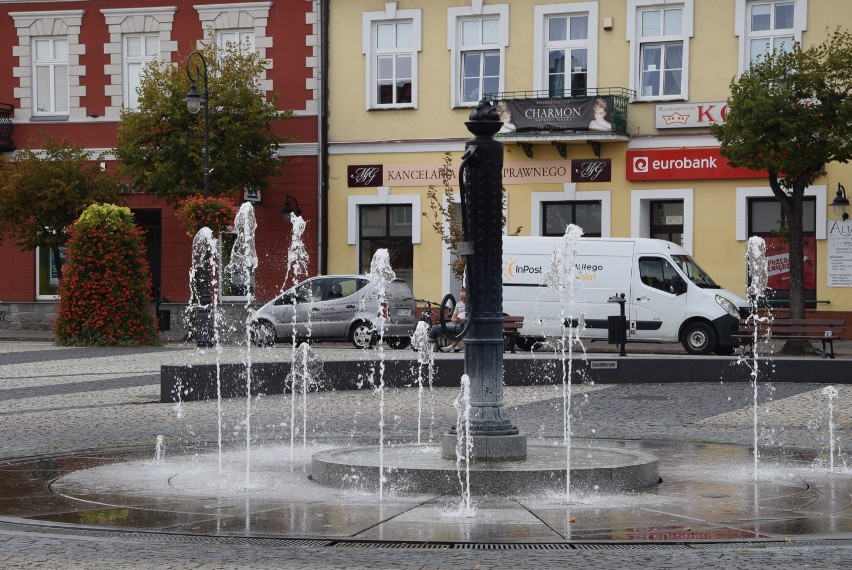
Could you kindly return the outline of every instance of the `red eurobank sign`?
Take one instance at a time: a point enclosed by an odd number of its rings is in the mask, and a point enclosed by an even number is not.
[[[744,168],[733,168],[721,154],[718,147],[703,148],[627,150],[626,180],[633,181],[684,180],[709,179],[758,178],[768,178],[767,171],[756,171]]]

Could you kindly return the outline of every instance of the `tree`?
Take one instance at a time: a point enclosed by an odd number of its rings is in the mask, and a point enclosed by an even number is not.
[[[123,163],[119,173],[133,185],[152,193],[174,205],[189,196],[203,194],[203,165],[204,123],[203,114],[194,115],[188,112],[184,99],[189,91],[190,83],[182,57],[179,64],[154,63],[148,66],[141,79],[138,110],[123,110],[118,130],[116,156]],[[242,187],[262,188],[267,178],[280,170],[281,162],[276,155],[276,146],[285,140],[273,132],[272,123],[293,113],[278,111],[274,94],[269,100],[259,88],[259,78],[266,63],[246,45],[229,44],[224,50],[209,40],[202,52],[208,66],[209,106],[210,196],[228,196]],[[205,88],[200,78],[196,85],[200,93]]]
[[[118,186],[111,176],[101,171],[99,163],[102,157],[91,157],[85,150],[66,141],[58,142],[45,135],[43,142],[44,152],[38,153],[25,148],[12,159],[0,162],[0,243],[5,238],[11,238],[16,245],[24,250],[33,250],[39,247],[51,249],[56,268],[61,276],[61,260],[60,249],[66,246],[68,237],[66,229],[86,207],[97,202],[113,202],[117,196]]]
[[[767,171],[769,184],[775,198],[786,213],[790,263],[790,318],[804,318],[803,198],[805,189],[824,171],[824,166],[831,162],[847,163],[852,155],[852,137],[848,137],[852,122],[852,35],[838,29],[821,44],[804,50],[797,42],[789,52],[776,51],[757,61],[737,79],[732,80],[726,123],[712,125],[712,133],[721,142],[721,153],[732,166]]]
[[[141,233],[129,208],[106,204],[94,204],[86,209],[69,230],[68,261],[65,278],[60,281],[60,300],[54,330],[58,344],[80,346],[135,346],[159,344],[156,322],[150,304],[150,276]]]

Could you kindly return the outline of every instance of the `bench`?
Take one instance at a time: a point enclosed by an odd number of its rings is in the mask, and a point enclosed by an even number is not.
[[[835,358],[833,341],[843,337],[845,328],[845,320],[823,319],[775,319],[770,323],[758,323],[758,334],[762,337],[768,330],[769,338],[776,340],[796,340],[821,341],[823,358]],[[751,344],[754,338],[754,323],[750,320],[741,320],[738,329],[731,337],[746,342],[742,344]],[[830,347],[830,355],[826,350]]]
[[[519,331],[523,327],[524,317],[522,316],[515,316],[503,315],[504,353],[507,346],[513,354],[516,353],[516,342]]]

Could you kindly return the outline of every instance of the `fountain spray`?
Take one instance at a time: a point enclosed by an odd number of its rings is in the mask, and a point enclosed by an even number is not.
[[[748,239],[746,258],[749,273],[748,297],[751,307],[748,319],[753,326],[751,375],[753,392],[753,440],[754,480],[757,481],[758,475],[758,371],[759,364],[757,347],[759,335],[759,325],[769,322],[770,317],[762,317],[758,315],[759,298],[765,297],[765,293],[768,283],[768,268],[766,256],[766,246],[762,237],[753,236]]]

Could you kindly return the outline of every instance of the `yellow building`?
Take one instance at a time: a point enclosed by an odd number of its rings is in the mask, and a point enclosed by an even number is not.
[[[442,196],[441,166],[448,152],[456,169],[469,133],[464,124],[472,108],[484,96],[499,102],[506,125],[498,137],[505,142],[504,167],[508,228],[521,227],[521,235],[562,235],[568,222],[578,223],[589,236],[658,237],[681,243],[722,287],[744,294],[746,285],[745,248],[749,235],[765,236],[782,275],[784,240],[772,237],[783,215],[763,174],[729,167],[707,126],[724,118],[730,82],[761,52],[799,40],[805,47],[825,41],[827,30],[852,23],[848,0],[619,0],[579,1],[515,0],[330,0],[328,78],[329,95],[328,273],[366,272],[374,249],[389,246],[395,271],[411,283],[416,297],[436,300],[459,288],[448,269],[452,256],[422,213],[430,211],[427,193],[431,185]],[[852,278],[843,267],[829,265],[827,235],[837,218],[830,207],[839,183],[852,181],[852,167],[832,163],[807,192],[805,230],[815,244],[807,255],[806,295],[820,311],[852,311]]]

